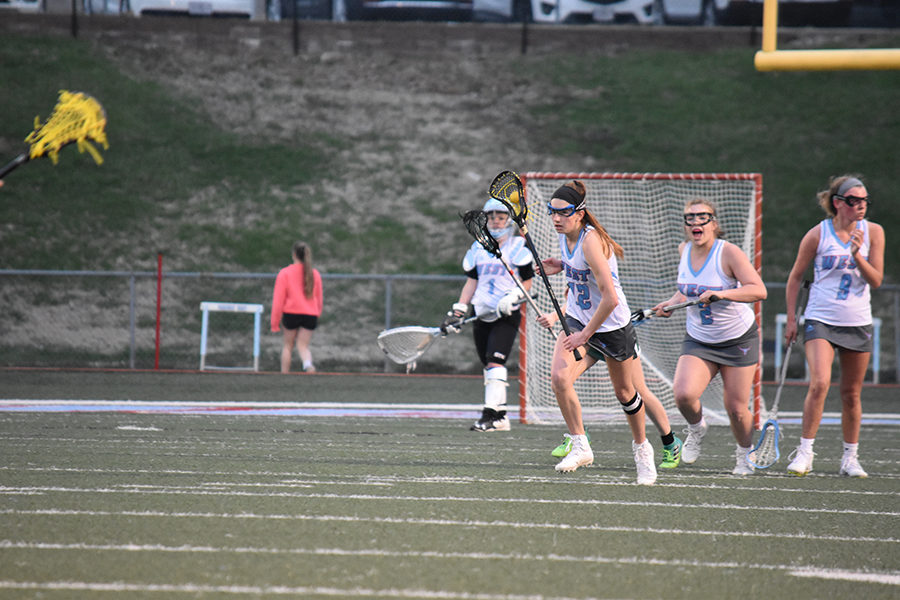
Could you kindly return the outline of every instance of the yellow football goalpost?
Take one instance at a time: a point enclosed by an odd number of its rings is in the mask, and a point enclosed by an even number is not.
[[[763,13],[762,49],[755,54],[754,64],[758,71],[798,71],[821,70],[885,70],[900,69],[900,49],[832,49],[810,50],[777,50],[777,28],[778,0],[764,0]]]

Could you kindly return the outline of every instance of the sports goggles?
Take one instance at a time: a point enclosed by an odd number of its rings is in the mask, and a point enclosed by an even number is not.
[[[547,204],[548,211],[548,215],[553,216],[551,215],[557,214],[564,217],[570,217],[576,213],[580,209],[573,204],[569,204],[562,208],[557,208],[553,207],[549,201]]]
[[[853,207],[862,202],[864,202],[868,205],[871,204],[871,200],[869,196],[864,197],[852,196],[844,196],[835,194],[834,197],[845,202],[848,206]]]
[[[684,225],[705,225],[714,220],[715,220],[715,214],[708,212],[700,212],[696,213],[686,213],[683,215]]]

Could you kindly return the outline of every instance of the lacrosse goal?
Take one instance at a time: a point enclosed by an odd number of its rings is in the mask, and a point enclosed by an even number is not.
[[[619,261],[619,276],[631,310],[649,308],[673,295],[679,259],[678,245],[684,239],[682,214],[685,203],[696,196],[712,200],[718,208],[718,220],[725,239],[741,247],[759,271],[761,258],[761,224],[762,178],[760,174],[571,173],[530,172],[523,176],[527,204],[531,206],[529,232],[541,258],[560,257],[558,237],[546,212],[546,204],[559,186],[572,179],[582,180],[587,190],[587,206],[625,251],[625,257]],[[555,339],[528,314],[523,320],[520,332],[520,418],[525,422],[539,423],[562,421],[550,384],[550,366]],[[644,373],[649,387],[660,399],[671,417],[684,423],[674,404],[672,381],[685,329],[685,311],[677,311],[669,318],[648,319],[636,327]],[[623,413],[613,391],[605,368],[598,364],[575,382],[586,423],[622,417]],[[721,380],[718,374],[702,398],[706,418],[712,423],[728,423],[723,405]],[[761,365],[758,364],[750,401],[756,420],[759,412]],[[552,311],[551,301],[542,286],[532,286],[542,311]],[[565,282],[563,276],[555,276],[551,281],[558,298],[565,296]],[[757,322],[761,327],[761,302],[753,305]]]

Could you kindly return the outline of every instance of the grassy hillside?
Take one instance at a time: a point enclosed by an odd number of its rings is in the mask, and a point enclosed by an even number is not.
[[[348,152],[366,141],[359,136],[306,132],[302,135],[241,135],[206,111],[202,99],[128,72],[88,42],[59,38],[5,36],[0,42],[0,101],[5,117],[0,124],[0,155],[15,156],[35,114],[47,115],[59,88],[88,90],[102,100],[108,112],[110,147],[102,168],[68,148],[55,168],[47,160],[25,166],[9,177],[1,210],[4,268],[139,268],[150,265],[157,250],[176,249],[170,268],[270,271],[285,261],[286,248],[300,229],[316,247],[329,247],[319,258],[328,270],[346,272],[457,272],[458,256],[468,239],[455,222],[457,209],[473,205],[467,191],[446,195],[419,190],[413,203],[398,211],[361,210],[361,201],[387,203],[394,192],[357,178],[358,198],[337,197],[325,187],[348,170]],[[833,173],[856,172],[866,175],[875,204],[870,215],[891,230],[900,213],[889,209],[899,195],[897,140],[900,136],[900,113],[892,108],[900,96],[900,80],[894,72],[759,73],[752,69],[751,50],[692,52],[633,50],[614,56],[556,56],[497,58],[485,66],[506,68],[516,74],[515,89],[501,92],[527,99],[516,116],[521,125],[522,153],[507,166],[523,171],[533,169],[645,171],[757,171],[764,174],[764,275],[767,280],[783,280],[801,234],[821,217],[813,196]],[[398,144],[416,144],[416,139],[380,137],[379,146],[399,188],[421,188],[414,164],[405,165]],[[418,251],[412,238],[423,221],[450,227],[426,254]],[[476,148],[446,148],[447,154],[490,155],[508,143],[499,137]],[[897,245],[888,244],[888,282],[896,282],[900,264]],[[482,161],[484,171],[470,176],[472,189],[481,189],[495,171],[492,162]],[[300,90],[316,88],[317,80],[297,76],[289,85]],[[466,99],[461,97],[459,109],[475,113],[488,110]],[[459,165],[447,159],[444,176],[459,180]],[[532,164],[528,153],[540,154],[542,164]],[[358,224],[346,227],[348,209]],[[416,260],[393,261],[398,252]]]

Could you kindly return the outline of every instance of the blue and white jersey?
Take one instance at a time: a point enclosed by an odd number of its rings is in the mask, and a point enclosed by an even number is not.
[[[721,343],[738,338],[748,331],[755,320],[754,312],[748,304],[721,300],[704,306],[700,305],[689,306],[686,310],[686,330],[689,336],[701,342],[712,344]],[[722,257],[726,242],[717,238],[706,260],[698,271],[694,271],[691,262],[692,243],[687,244],[682,253],[678,271],[677,286],[679,291],[690,300],[696,299],[708,290],[718,291],[737,288],[741,285],[736,279],[725,274],[722,267]]]
[[[593,227],[587,226],[582,229],[574,249],[569,253],[565,234],[559,234],[559,239],[563,268],[566,278],[568,289],[565,314],[587,325],[594,314],[602,298],[597,282],[584,256],[583,249],[583,241],[588,231],[593,231]],[[617,306],[596,331],[605,332],[620,329],[630,323],[630,311],[622,288],[619,281],[616,255],[611,252],[608,261],[618,301]]]
[[[473,242],[463,260],[463,268],[466,273],[476,270],[478,283],[472,301],[476,314],[481,320],[489,322],[497,319],[496,310],[498,302],[508,291],[516,286],[502,262],[484,249],[478,242]],[[533,260],[532,254],[525,246],[524,239],[520,236],[507,236],[500,248],[502,255],[519,277],[519,268],[531,264]]]
[[[838,238],[831,219],[824,219],[819,226],[819,240],[814,261],[814,281],[811,285],[809,299],[804,315],[805,319],[810,319],[837,326],[855,326],[868,325],[873,322],[871,310],[870,293],[870,286],[862,277],[851,253],[851,245],[849,240],[845,243]],[[863,242],[859,250],[859,255],[868,258],[870,248],[869,227],[868,221],[863,220],[856,223],[856,228],[863,230]]]

